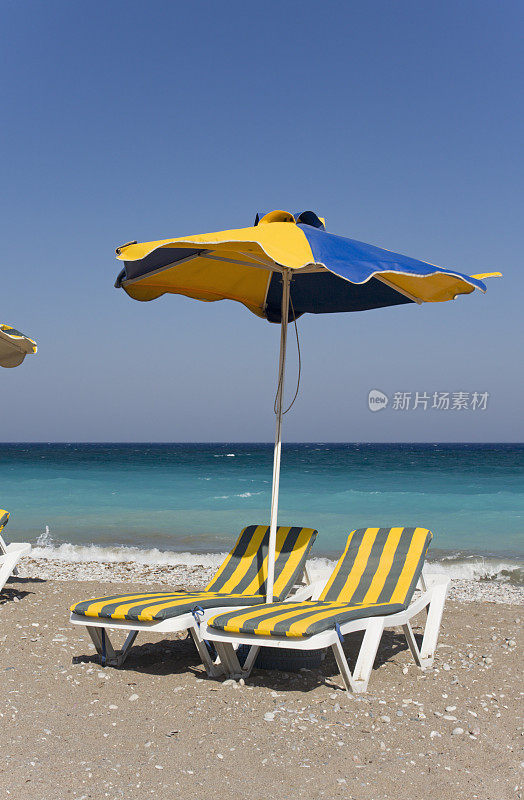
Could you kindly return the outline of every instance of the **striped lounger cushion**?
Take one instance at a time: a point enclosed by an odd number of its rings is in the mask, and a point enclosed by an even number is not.
[[[233,548],[205,590],[200,592],[182,592],[132,593],[96,598],[80,602],[71,607],[71,611],[81,616],[121,621],[159,622],[192,611],[195,607],[210,608],[217,606],[244,606],[264,603],[266,590],[269,526],[253,525],[245,528]],[[317,533],[315,529],[307,528],[279,526],[277,530],[274,593],[278,600],[284,599],[302,575],[307,557]]]
[[[233,611],[220,614],[209,620],[209,627],[226,632],[281,637],[306,637],[355,619],[397,613],[408,606],[416,587],[432,535],[426,528],[395,527],[391,528],[371,528],[356,530],[349,535],[345,550],[318,601],[310,601],[269,604],[246,611]]]

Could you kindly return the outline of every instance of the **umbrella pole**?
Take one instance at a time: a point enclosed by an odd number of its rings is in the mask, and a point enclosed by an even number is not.
[[[268,571],[266,601],[269,603],[273,602],[274,573],[278,508],[281,449],[282,414],[286,358],[286,352],[289,306],[291,273],[289,269],[284,269],[282,279],[281,329],[278,380],[276,400],[276,427],[274,451],[271,511],[270,528],[268,550]]]

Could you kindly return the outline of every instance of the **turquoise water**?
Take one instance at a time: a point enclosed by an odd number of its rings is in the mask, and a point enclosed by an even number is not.
[[[245,524],[267,522],[271,487],[272,446],[264,444],[225,444],[0,444],[0,506],[12,512],[8,532],[13,539],[24,539],[70,555],[81,545],[94,545],[103,557],[119,546],[201,554],[224,551]],[[331,556],[339,552],[350,529],[363,526],[414,525],[429,527],[435,534],[433,555],[460,557],[482,556],[513,562],[524,553],[524,445],[441,445],[293,444],[283,446],[280,523],[317,527],[316,554]]]

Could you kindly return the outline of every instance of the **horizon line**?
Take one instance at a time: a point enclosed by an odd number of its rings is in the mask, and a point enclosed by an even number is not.
[[[244,440],[240,441],[230,440],[196,440],[192,441],[186,440],[169,441],[151,440],[15,440],[9,441],[0,441],[0,446],[5,445],[106,445],[110,444],[121,445],[242,445],[250,446],[255,445],[274,446],[274,441]],[[379,445],[487,445],[524,445],[523,441],[502,440],[484,441],[465,440],[459,441],[454,440],[440,441],[431,440],[425,441],[368,441],[346,440],[294,440],[283,442],[281,446],[303,444],[318,444]]]

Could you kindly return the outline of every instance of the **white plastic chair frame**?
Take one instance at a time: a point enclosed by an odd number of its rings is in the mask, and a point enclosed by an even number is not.
[[[340,624],[340,631],[343,636],[358,631],[365,631],[353,673],[351,672],[337,631],[332,629],[299,639],[287,637],[266,637],[249,634],[227,633],[208,627],[207,621],[218,612],[206,611],[200,625],[200,638],[213,642],[222,665],[229,676],[236,679],[248,677],[261,647],[283,648],[310,651],[331,647],[347,691],[358,693],[366,692],[383,631],[388,628],[401,626],[416,664],[423,670],[428,669],[433,664],[449,582],[449,577],[431,574],[427,576],[421,575],[419,582],[420,594],[414,598],[407,610],[386,616],[363,618]],[[417,644],[411,625],[411,619],[425,609],[427,616],[421,647]],[[252,646],[242,668],[237,657],[236,648],[241,644]]]
[[[31,550],[31,545],[28,543],[14,542],[7,544],[0,534],[0,591],[2,590],[10,576],[17,574],[16,565],[22,556],[28,554]]]

